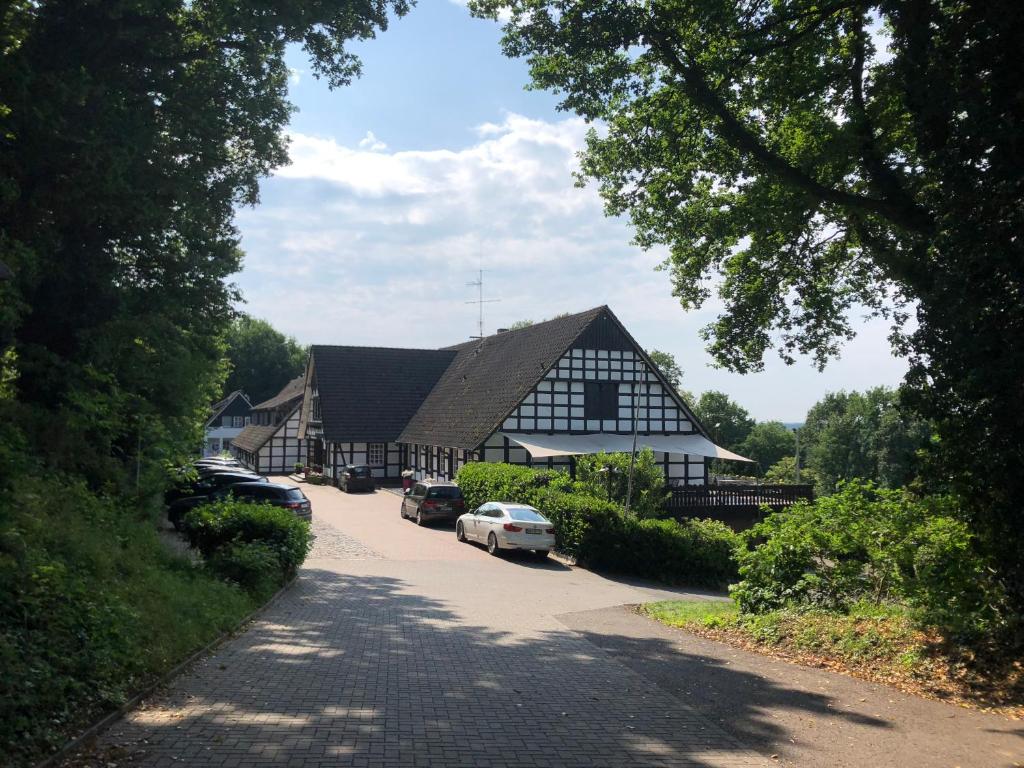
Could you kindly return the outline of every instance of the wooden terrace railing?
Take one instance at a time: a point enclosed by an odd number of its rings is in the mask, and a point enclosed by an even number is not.
[[[762,506],[767,506],[773,511],[780,511],[802,500],[814,501],[813,487],[809,485],[758,485],[715,484],[704,486],[673,487],[665,508],[675,518],[695,517],[717,519],[738,530],[749,527],[763,518]]]

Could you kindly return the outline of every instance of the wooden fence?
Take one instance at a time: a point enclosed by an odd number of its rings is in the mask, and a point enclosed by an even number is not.
[[[697,517],[721,520],[737,530],[748,528],[763,518],[762,506],[767,506],[773,511],[779,511],[802,500],[814,501],[813,487],[809,485],[724,485],[693,486],[673,488],[666,504],[667,511],[675,518]]]

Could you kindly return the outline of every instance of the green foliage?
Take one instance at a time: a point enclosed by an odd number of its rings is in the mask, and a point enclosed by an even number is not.
[[[685,521],[640,519],[626,514],[620,505],[589,493],[587,483],[574,483],[563,473],[504,464],[470,463],[460,468],[457,479],[470,510],[488,501],[509,501],[529,504],[541,510],[555,524],[559,550],[591,566],[669,582],[709,586],[724,586],[736,573],[732,554],[739,541],[737,535],[721,523],[697,520]]]
[[[15,418],[35,451],[53,468],[80,473],[96,488],[113,482],[132,488],[137,460],[145,481],[149,467],[187,454],[199,443],[204,412],[222,390],[225,331],[239,293],[227,280],[240,266],[241,253],[233,218],[236,205],[257,202],[259,178],[287,161],[284,128],[288,120],[286,48],[304,45],[314,72],[341,86],[359,73],[359,62],[344,46],[348,40],[369,38],[409,8],[405,0],[369,0],[356,6],[346,0],[299,0],[287,3],[162,0],[112,0],[108,2],[19,2],[3,6],[4,45],[0,46],[0,260],[12,268],[13,279],[0,282],[0,348],[9,382],[8,347],[15,351]]]
[[[527,319],[523,319],[514,322],[508,326],[508,330],[512,331],[527,328],[533,325],[534,321]]]
[[[751,432],[756,423],[747,411],[722,392],[712,391],[703,392],[698,401],[692,404],[694,413],[709,432],[715,443],[730,450],[739,451],[739,447]]]
[[[847,611],[851,605],[863,601],[877,604],[906,603],[923,622],[972,635],[993,627],[998,618],[992,611],[999,601],[999,588],[993,584],[983,558],[976,553],[972,537],[953,500],[939,497],[917,498],[905,491],[882,489],[870,483],[850,482],[842,484],[836,494],[811,504],[799,503],[785,512],[772,514],[745,534],[749,547],[738,554],[741,580],[731,591],[744,613],[761,613],[791,605],[810,605]]]
[[[750,468],[756,468],[760,475],[785,457],[794,455],[795,449],[795,439],[793,433],[780,422],[756,422],[738,449],[737,453],[758,462]]]
[[[576,465],[576,475],[581,490],[588,495],[600,497],[625,505],[629,485],[630,453],[601,453],[577,456]],[[632,497],[630,507],[631,512],[642,518],[656,518],[665,516],[664,505],[668,497],[663,470],[656,462],[653,452],[649,447],[637,452],[633,473]]]
[[[641,608],[642,613],[670,626],[684,628],[697,625],[709,628],[716,628],[733,621],[740,615],[735,601],[727,600],[672,600],[643,604]]]
[[[767,483],[778,484],[797,484],[795,456],[785,456],[769,468],[763,477]],[[820,478],[816,470],[801,466],[800,471],[799,484],[820,487]]]
[[[677,391],[681,388],[683,373],[675,358],[671,353],[665,352],[655,349],[647,350],[647,354],[661,372],[671,386]]]
[[[1019,506],[1024,494],[1024,398],[1024,346],[1006,341],[1024,337],[1024,239],[1024,180],[1018,147],[1023,113],[1015,80],[1019,56],[1018,0],[838,4],[796,0],[763,3],[708,0],[635,3],[602,0],[472,0],[474,13],[504,20],[503,52],[528,61],[534,86],[559,93],[561,106],[607,127],[589,134],[579,181],[595,180],[611,216],[630,215],[640,247],[665,249],[674,294],[686,310],[697,310],[716,295],[724,310],[703,332],[717,362],[739,372],[763,370],[765,355],[774,345],[787,363],[806,353],[822,366],[837,353],[866,313],[891,318],[893,351],[909,358],[905,401],[937,427],[928,480],[940,493],[952,488],[963,498],[980,541],[992,554],[1019,613],[1024,614],[1024,563]]]
[[[226,339],[226,358],[230,365],[230,371],[224,386],[225,395],[236,390],[243,390],[255,405],[276,395],[291,380],[302,373],[306,364],[307,349],[275,329],[266,321],[243,314],[235,319],[228,329]]]
[[[670,626],[697,629],[705,628],[737,632],[762,645],[780,647],[793,652],[809,652],[855,666],[871,666],[881,672],[887,667],[903,672],[912,671],[929,655],[927,640],[908,613],[896,607],[881,608],[873,604],[854,604],[844,613],[811,609],[785,609],[756,614],[741,614],[734,604],[705,601],[668,601],[643,605],[643,613]]]
[[[0,670],[0,750],[8,765],[25,766],[33,764],[87,724],[124,702],[132,693],[237,623],[257,606],[249,596],[174,555],[159,540],[152,520],[124,501],[90,492],[81,483],[50,474],[45,477],[22,475],[15,486],[0,495]]]
[[[830,393],[810,409],[800,435],[805,465],[814,469],[819,478],[818,493],[830,494],[841,480],[853,478],[872,479],[884,487],[900,488],[913,479],[917,466],[917,454],[928,446],[932,432],[928,423],[908,412],[901,404],[899,393],[880,386],[862,393],[846,392]]]
[[[740,544],[741,538],[727,526],[719,521],[691,519],[682,521],[670,520],[642,520],[619,514],[593,518],[581,542],[579,556],[588,566],[657,580],[672,584],[682,584],[720,588],[735,580],[737,574],[734,553]]]
[[[269,544],[258,540],[253,541],[232,541],[214,550],[206,563],[212,572],[235,583],[256,596],[265,597],[271,595],[281,584],[281,567],[277,550]]]
[[[191,545],[200,551],[212,567],[221,562],[241,571],[255,566],[263,554],[254,548],[231,551],[235,545],[255,543],[267,548],[276,558],[278,586],[293,577],[313,545],[309,523],[299,519],[289,510],[269,505],[225,500],[191,509],[184,518],[183,530]]]

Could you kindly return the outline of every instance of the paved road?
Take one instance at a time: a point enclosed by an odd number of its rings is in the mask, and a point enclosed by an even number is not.
[[[800,687],[787,688],[785,670],[766,682],[748,671],[728,679],[710,651],[699,664],[658,626],[618,606],[688,594],[604,577],[556,563],[520,557],[492,558],[480,547],[457,543],[451,529],[422,529],[398,517],[399,498],[386,492],[351,497],[327,487],[310,487],[318,542],[297,583],[248,630],[177,681],[168,692],[111,729],[100,746],[103,763],[213,767],[260,765],[390,767],[395,766],[644,766],[885,765],[1014,765],[993,753],[955,763],[919,738],[909,753],[890,737],[869,763],[836,759],[858,755],[855,742],[888,732],[901,714],[890,710],[865,716],[832,709],[834,690],[806,695]],[[974,714],[996,731],[1000,749],[1024,743],[1008,721]],[[836,678],[844,690],[865,684],[808,669],[812,682]],[[768,728],[774,702],[792,718]],[[827,721],[846,724],[841,741]],[[959,719],[971,727],[969,737],[977,741],[977,721]],[[718,654],[743,653],[710,643]],[[964,711],[935,704],[956,718]],[[783,747],[799,737],[802,751]],[[766,668],[789,667],[764,660]]]

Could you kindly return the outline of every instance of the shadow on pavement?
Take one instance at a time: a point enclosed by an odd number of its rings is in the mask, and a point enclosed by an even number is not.
[[[409,585],[398,578],[348,575],[306,568],[295,586],[247,631],[176,682],[166,696],[111,727],[95,757],[102,764],[128,757],[133,765],[242,766],[259,765],[484,766],[719,766],[770,765],[686,702],[686,695],[673,696],[600,650],[609,640],[602,635],[596,646],[574,632],[503,630],[470,625],[436,600],[409,592]],[[754,696],[731,707],[732,722],[753,744],[780,737],[765,711],[780,705],[818,713],[827,707],[827,697],[759,682]],[[665,641],[618,638],[632,652],[659,662],[679,663],[680,655]],[[720,666],[714,669],[718,686],[751,688],[751,676]],[[709,661],[695,656],[682,662],[696,667]],[[528,567],[562,568],[561,564],[533,562]],[[889,727],[883,720],[867,721],[874,728]],[[493,585],[477,584],[467,588],[494,589]]]

